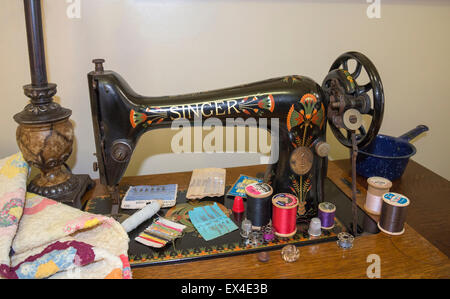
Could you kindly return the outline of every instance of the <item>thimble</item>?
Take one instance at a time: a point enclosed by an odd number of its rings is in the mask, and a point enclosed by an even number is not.
[[[236,196],[233,203],[232,211],[236,213],[240,213],[244,212],[245,208],[244,207],[243,198],[239,196]]]
[[[308,231],[309,235],[313,237],[317,237],[321,235],[321,220],[318,218],[312,218],[310,224]]]

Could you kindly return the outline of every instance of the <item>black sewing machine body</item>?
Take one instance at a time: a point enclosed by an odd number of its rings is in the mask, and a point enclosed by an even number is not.
[[[361,99],[361,94],[352,89],[355,85],[349,73],[341,69],[330,72],[322,87],[309,78],[301,76],[287,76],[225,89],[174,96],[148,97],[142,96],[133,91],[121,76],[114,72],[103,70],[102,60],[96,60],[96,70],[88,74],[88,78],[100,181],[114,191],[125,171],[140,137],[147,131],[160,128],[170,127],[174,121],[184,119],[195,125],[195,119],[218,118],[225,126],[227,118],[255,119],[257,123],[264,120],[269,131],[278,130],[279,159],[267,168],[265,181],[271,183],[275,193],[285,192],[295,194],[300,202],[298,213],[300,217],[310,218],[317,215],[317,204],[323,200],[323,184],[326,174],[328,149],[325,133],[328,116],[333,118],[332,129],[338,131],[340,127],[344,127],[342,118],[345,111],[355,108],[363,113],[369,111],[367,98]],[[374,130],[372,125],[369,130],[359,130],[362,135],[374,135]],[[272,128],[269,120],[274,118],[278,119],[278,128]],[[373,137],[361,136],[358,141],[367,143]],[[363,61],[360,66],[366,66]]]

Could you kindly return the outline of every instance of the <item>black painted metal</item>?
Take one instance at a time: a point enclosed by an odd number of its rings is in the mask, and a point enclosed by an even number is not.
[[[30,1],[24,1],[25,15],[26,26],[28,34],[27,33],[28,45],[28,54],[30,58],[31,83],[35,86],[42,86],[47,84],[47,73],[45,65],[44,40],[42,32],[42,27],[41,4],[40,0],[34,0]]]
[[[338,57],[331,66],[329,73],[324,80],[322,85],[328,94],[333,94],[337,97],[342,96],[348,101],[353,101],[364,107],[358,107],[361,113],[371,115],[372,119],[368,130],[362,126],[359,130],[357,141],[358,148],[362,148],[368,145],[376,136],[381,126],[384,113],[384,100],[385,102],[383,87],[379,73],[373,63],[364,55],[358,52],[347,52]],[[352,145],[350,134],[345,135],[339,130],[342,124],[330,121],[330,127],[339,142],[351,149]],[[350,75],[354,84],[352,84],[342,70],[349,71],[349,61],[356,61],[355,71]],[[371,81],[363,85],[358,85],[358,79],[363,68]],[[330,91],[330,84],[333,79],[338,80],[343,90]],[[369,99],[367,93],[372,90],[372,100]],[[345,108],[349,108],[348,104]]]
[[[319,156],[314,149],[314,144],[325,139],[327,113],[331,95],[341,93],[343,105],[336,105],[337,110],[332,119],[342,118],[342,114],[348,109],[353,108],[363,113],[373,113],[374,124],[365,136],[360,139],[360,143],[369,143],[378,131],[382,116],[380,97],[384,100],[381,82],[375,68],[364,55],[351,51],[338,58],[339,63],[347,61],[348,57],[357,57],[362,64],[354,73],[359,76],[360,68],[364,67],[372,71],[373,88],[376,92],[375,107],[369,110],[370,100],[359,86],[351,86],[341,77],[334,86],[329,86],[328,81],[342,75],[333,71],[340,66],[335,62],[322,87],[309,78],[300,76],[292,76],[277,78],[240,86],[212,91],[175,96],[149,97],[142,96],[133,91],[120,75],[112,71],[105,71],[103,67],[104,60],[94,60],[96,70],[88,74],[92,115],[98,162],[95,167],[99,170],[101,183],[113,188],[118,184],[126,169],[140,137],[147,131],[171,126],[174,120],[184,119],[195,125],[194,119],[196,115],[206,118],[215,117],[225,124],[227,118],[256,119],[258,123],[263,119],[277,118],[279,122],[279,159],[269,166],[264,181],[271,183],[275,193],[285,192],[292,193],[301,189],[297,194],[305,202],[306,218],[316,216],[318,203],[323,201],[323,182],[326,175],[327,157]],[[307,146],[314,154],[311,169],[304,175],[295,174],[290,166],[290,157],[294,149],[301,146]],[[272,109],[259,109],[244,111],[243,106],[246,100],[254,98],[273,98]],[[310,95],[315,99],[310,106],[303,100]],[[334,127],[333,131],[341,142],[346,145],[348,141],[341,138]],[[302,120],[297,122],[293,118],[293,112],[299,112],[295,116]],[[315,122],[307,117],[318,117]],[[268,131],[272,129],[268,120]],[[314,112],[307,114],[309,109]]]
[[[42,25],[41,0],[24,0],[24,7],[28,47],[31,79],[31,84],[23,86],[24,94],[32,100],[21,112],[14,115],[14,120],[20,124],[34,125],[43,124],[59,121],[69,118],[72,112],[70,109],[64,108],[53,101],[53,97],[56,93],[56,84],[47,82],[47,76],[44,43]]]
[[[41,5],[40,0],[25,0],[24,5],[26,25],[28,45],[28,50],[29,56],[32,85],[38,87],[43,86],[47,84],[46,62],[45,60],[44,43],[42,27]]]

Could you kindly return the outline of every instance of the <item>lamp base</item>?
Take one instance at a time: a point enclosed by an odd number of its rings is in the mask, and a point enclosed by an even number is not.
[[[60,184],[48,187],[44,186],[40,186],[36,185],[35,180],[29,183],[28,187],[28,191],[43,196],[79,209],[82,209],[81,199],[86,192],[91,189],[95,186],[95,182],[86,174],[74,175],[72,174],[70,178],[66,181]]]

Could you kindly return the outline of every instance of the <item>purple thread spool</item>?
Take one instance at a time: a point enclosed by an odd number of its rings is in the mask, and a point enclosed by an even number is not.
[[[321,221],[321,227],[324,229],[330,229],[334,227],[334,219],[335,215],[336,207],[335,205],[329,202],[323,202],[319,204],[318,209],[319,207],[318,216]]]

